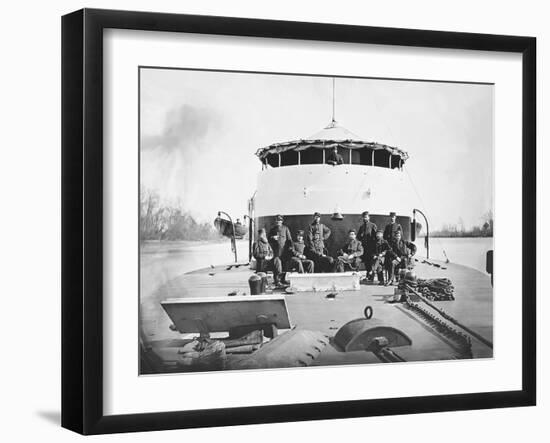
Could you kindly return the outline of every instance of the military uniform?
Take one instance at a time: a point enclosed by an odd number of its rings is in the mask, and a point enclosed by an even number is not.
[[[271,228],[268,235],[268,240],[273,250],[274,257],[278,257],[282,260],[285,260],[289,255],[289,251],[292,245],[292,240],[291,233],[288,227],[284,224],[280,226],[275,225]],[[273,236],[278,236],[277,240],[274,239]]]
[[[357,238],[362,244],[364,251],[363,257],[362,258],[365,265],[365,269],[368,271],[371,267],[372,255],[373,249],[376,239],[377,225],[369,221],[363,223],[360,227],[357,234]]]
[[[398,231],[403,232],[401,225],[399,223],[395,222],[396,223],[391,223],[385,226],[383,237],[386,241],[390,242],[393,241],[395,233]]]
[[[416,247],[413,243],[400,239],[398,242],[394,239],[389,243],[390,247],[388,264],[389,276],[392,280],[398,273],[400,269],[406,269],[414,266],[414,262],[409,256],[413,256],[416,252]]]
[[[321,240],[325,241],[329,238],[331,234],[331,230],[327,226],[322,223],[313,223],[309,225],[309,227],[307,237],[309,243],[313,242],[314,234],[317,232],[319,232]]]
[[[318,272],[334,272],[334,258],[326,255],[326,251],[327,252],[322,239],[312,240],[305,250],[306,252],[306,257],[314,262],[315,270]]]
[[[356,270],[359,268],[361,261],[360,257],[362,256],[364,252],[363,247],[360,241],[356,239],[352,239],[354,240],[349,240],[342,250],[338,251],[339,256],[336,270],[339,272],[343,272],[347,269]],[[343,255],[345,254],[349,255],[353,254],[353,258],[345,258]]]
[[[290,270],[297,269],[297,272],[302,273],[314,273],[314,262],[306,258],[301,258],[306,256],[306,244],[302,241],[294,241],[290,250],[290,255],[291,255],[288,266]]]
[[[377,273],[378,282],[382,284],[384,281],[384,271],[388,263],[392,263],[389,256],[391,253],[391,248],[388,242],[382,238],[375,242],[373,249],[370,254],[371,259],[371,263],[370,270],[373,276]],[[388,258],[386,259],[387,254]]]
[[[269,243],[259,238],[253,245],[253,256],[256,261],[256,272],[261,272],[272,271],[273,273],[275,284],[279,283],[280,279],[280,275],[282,272],[282,264],[281,259],[273,254],[273,251]]]

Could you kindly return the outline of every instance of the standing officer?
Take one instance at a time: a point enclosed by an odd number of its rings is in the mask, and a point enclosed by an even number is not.
[[[390,212],[390,216],[391,220],[390,224],[386,225],[385,229],[384,230],[384,236],[383,234],[384,239],[390,243],[393,241],[395,234],[398,231],[403,232],[402,228],[400,224],[396,222],[396,213],[394,212]]]
[[[389,252],[390,256],[389,271],[389,279],[387,284],[392,284],[397,276],[400,269],[408,269],[413,267],[414,265],[412,258],[416,252],[416,247],[413,243],[403,240],[401,231],[396,231],[393,241],[390,242],[391,251]]]
[[[370,216],[368,211],[364,211],[362,214],[363,220],[363,224],[359,228],[357,235],[357,239],[361,242],[364,251],[363,258],[362,258],[367,272],[367,276],[371,282],[374,278],[374,273],[370,272],[371,270],[371,263],[372,253],[376,239],[377,225],[370,221]]]
[[[307,259],[305,253],[304,232],[303,230],[298,230],[296,236],[296,241],[292,243],[292,247],[290,251],[291,258],[288,265],[290,270],[296,269],[300,273],[314,273],[314,261]]]
[[[360,265],[361,261],[360,257],[364,254],[363,247],[360,241],[356,239],[356,231],[352,228],[348,233],[349,238],[347,243],[338,253],[337,272],[343,272],[348,269],[354,271],[358,270]]]
[[[319,272],[334,272],[335,265],[334,258],[327,255],[327,251],[325,247],[319,231],[315,231],[312,240],[306,249],[306,257],[314,262],[315,269]]]
[[[268,236],[268,240],[273,250],[274,256],[279,258],[284,261],[288,257],[290,249],[292,245],[292,240],[291,233],[288,227],[283,224],[283,218],[281,215],[277,215],[275,220],[275,224],[270,230]]]
[[[313,222],[309,226],[307,239],[309,244],[313,241],[315,233],[319,233],[321,239],[325,242],[329,238],[331,234],[331,230],[324,224],[320,223],[321,215],[319,212],[315,212],[313,216]]]
[[[273,271],[274,285],[279,286],[280,284],[280,278],[282,271],[282,263],[279,257],[274,256],[273,251],[267,239],[266,230],[263,228],[258,231],[258,240],[253,245],[253,256],[256,261],[256,272],[260,272]]]

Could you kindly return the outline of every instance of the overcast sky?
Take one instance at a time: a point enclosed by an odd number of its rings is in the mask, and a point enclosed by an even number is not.
[[[166,202],[178,201],[200,221],[211,221],[219,210],[224,210],[238,218],[246,213],[247,199],[253,194],[261,165],[254,153],[259,148],[273,143],[309,137],[330,123],[332,108],[332,78],[320,77],[151,69],[141,69],[141,185],[156,190]],[[405,166],[420,195],[421,201],[435,229],[445,223],[457,223],[461,218],[467,227],[481,224],[481,216],[493,207],[493,86],[484,85],[336,78],[336,121],[366,141],[375,141],[398,147],[407,151],[410,157]]]

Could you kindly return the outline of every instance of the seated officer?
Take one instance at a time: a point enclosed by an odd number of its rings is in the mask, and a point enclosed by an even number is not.
[[[280,279],[282,271],[282,263],[280,258],[275,256],[271,247],[267,239],[266,230],[262,228],[258,232],[258,240],[253,245],[253,256],[256,261],[256,272],[262,272],[273,271],[274,285],[278,286],[281,284]]]
[[[309,245],[307,246],[306,251],[306,257],[314,262],[314,267],[317,272],[334,272],[334,265],[335,263],[334,258],[327,255],[327,251],[325,247],[319,231],[315,231],[313,234],[313,238]]]
[[[297,233],[297,241],[293,242],[290,251],[291,256],[289,261],[288,266],[290,270],[297,270],[298,273],[314,273],[314,262],[306,258],[305,252],[304,231],[300,229]]]
[[[385,281],[384,275],[386,254],[388,254],[391,248],[387,241],[383,237],[383,232],[381,229],[376,231],[376,240],[370,253],[370,262],[371,264],[370,269],[367,269],[370,282],[372,281],[375,274],[377,275],[378,281],[380,285],[384,285]],[[388,257],[388,262],[390,261]]]
[[[403,240],[401,231],[395,231],[393,242],[390,242],[390,248],[389,254],[390,258],[388,266],[389,276],[388,284],[392,284],[398,275],[400,269],[408,269],[413,267],[414,263],[412,257],[416,252],[416,247],[413,243]]]
[[[345,246],[340,250],[338,252],[337,272],[343,272],[347,270],[357,271],[361,263],[360,258],[364,253],[363,247],[360,241],[356,239],[356,231],[352,228],[348,233],[349,239]]]

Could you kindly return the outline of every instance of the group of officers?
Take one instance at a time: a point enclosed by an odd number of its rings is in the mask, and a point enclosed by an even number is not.
[[[331,229],[321,222],[321,214],[317,212],[313,216],[313,220],[306,231],[298,230],[294,242],[289,228],[284,223],[284,218],[280,215],[276,216],[274,225],[268,232],[263,228],[258,231],[258,239],[253,245],[253,256],[256,261],[256,272],[272,271],[275,285],[282,285],[281,278],[283,271],[292,271],[301,273],[358,271],[362,261],[364,263],[368,280],[373,281],[376,274],[379,284],[384,285],[392,284],[400,269],[405,269],[413,266],[412,256],[416,253],[416,246],[402,238],[402,227],[396,220],[396,212],[390,212],[390,221],[382,231],[370,220],[369,211],[362,212],[363,222],[358,230],[352,229],[348,230],[348,239],[335,257],[329,256],[325,244],[331,233]]]

